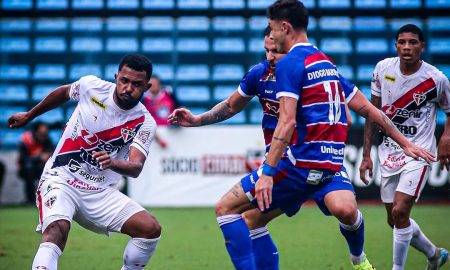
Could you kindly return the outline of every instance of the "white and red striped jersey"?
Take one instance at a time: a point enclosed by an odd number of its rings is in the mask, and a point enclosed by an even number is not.
[[[60,140],[52,156],[45,165],[44,174],[58,175],[84,189],[94,189],[105,188],[115,184],[119,181],[121,176],[117,173],[109,169],[103,171],[99,169],[99,165],[92,156],[92,151],[106,151],[113,159],[127,159],[130,147],[134,147],[147,156],[152,141],[156,130],[156,124],[154,119],[143,105],[139,103],[131,109],[124,110],[117,106],[113,99],[116,85],[93,76],[86,76],[71,84],[70,93],[70,98],[79,102],[67,123]]]
[[[371,91],[374,96],[381,97],[382,110],[393,122],[398,127],[399,131],[414,143],[427,149],[434,152],[436,151],[436,140],[434,135],[436,124],[436,114],[437,106],[440,106],[446,113],[450,113],[450,85],[448,80],[444,74],[433,66],[423,61],[420,68],[416,73],[406,76],[401,73],[400,68],[400,61],[399,56],[382,60],[377,64],[373,74],[371,86]],[[412,158],[406,156],[400,147],[391,138],[385,137],[378,149],[382,176],[388,176],[399,173],[402,169]]]

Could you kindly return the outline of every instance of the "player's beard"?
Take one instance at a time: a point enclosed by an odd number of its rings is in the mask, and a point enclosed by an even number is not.
[[[120,97],[120,96],[117,91],[117,87],[116,90],[114,92],[115,97],[118,103],[117,105],[122,109],[127,110],[128,110],[134,107],[139,103],[142,98],[144,94],[143,92],[138,99],[134,100],[126,101]]]

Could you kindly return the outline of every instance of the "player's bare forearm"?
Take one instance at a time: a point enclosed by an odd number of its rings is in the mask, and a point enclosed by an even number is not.
[[[64,85],[57,88],[50,93],[45,98],[29,111],[30,120],[31,119],[33,119],[38,116],[63,104],[69,100],[69,95],[70,85]]]
[[[111,163],[110,169],[120,174],[125,176],[129,176],[135,178],[139,176],[143,168],[144,163],[137,161],[121,160],[117,160],[113,159]]]
[[[200,124],[201,126],[206,125],[208,125],[216,123],[221,122],[228,119],[234,115],[231,111],[231,108],[227,100],[224,100],[212,108],[211,110],[200,115]]]

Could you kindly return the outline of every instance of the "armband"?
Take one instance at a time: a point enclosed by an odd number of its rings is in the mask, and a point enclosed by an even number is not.
[[[262,169],[262,173],[268,176],[272,176],[276,174],[277,170],[276,168],[272,166],[265,163],[264,162]]]

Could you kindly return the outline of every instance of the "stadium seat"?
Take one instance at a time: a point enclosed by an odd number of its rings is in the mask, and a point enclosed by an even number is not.
[[[44,10],[61,10],[68,9],[68,0],[36,0],[37,4],[36,5],[37,9]]]
[[[212,24],[213,25],[213,29],[217,31],[243,31],[245,28],[245,22],[244,18],[236,16],[217,16],[219,17],[214,17]]]
[[[309,18],[308,27],[308,31],[311,30],[316,30],[318,22],[317,24],[317,22],[316,18],[311,16]]]
[[[322,38],[320,47],[325,53],[334,54],[347,54],[352,53],[353,49],[352,50],[352,45],[350,39],[346,38]]]
[[[38,102],[42,100],[44,98],[52,91],[58,87],[60,85],[52,84],[53,85],[45,84],[37,84],[39,85],[35,85],[32,90],[32,100],[36,102]]]
[[[429,17],[427,21],[428,30],[431,31],[446,31],[446,32],[450,31],[450,17]]]
[[[70,106],[66,108],[65,113],[65,120],[68,121],[72,115],[72,114],[74,111],[76,107],[77,106]]]
[[[71,50],[74,52],[80,53],[99,52],[103,50],[103,44],[101,38],[95,37],[76,37],[72,39],[71,44]]]
[[[104,70],[104,79],[109,81],[114,82],[115,79],[114,76],[118,72],[118,68],[117,64],[106,64]]]
[[[44,32],[57,32],[66,31],[68,27],[68,23],[67,19],[63,18],[43,18],[36,20],[35,28],[37,31]]]
[[[362,17],[355,17],[353,21],[353,28],[355,31],[366,32],[381,32],[386,30],[386,22],[384,18],[382,17],[374,16],[372,17],[366,16]]]
[[[249,29],[253,31],[257,31],[261,32],[261,40],[262,38],[262,32],[266,27],[268,25],[267,21],[267,17],[263,16],[251,16],[249,20]]]
[[[253,38],[249,39],[248,44],[248,48],[249,52],[254,53],[261,54],[265,52],[264,45],[262,37],[260,38]]]
[[[150,37],[152,38],[144,38],[142,42],[142,51],[152,53],[172,53],[175,47],[174,42],[172,38],[156,38]]]
[[[107,0],[107,7],[108,9],[117,10],[131,10],[138,9],[139,7],[139,0]]]
[[[60,139],[62,134],[62,130],[51,130],[50,132],[49,130],[49,135],[50,139],[53,143],[55,146],[59,141]]]
[[[97,32],[102,30],[103,28],[103,22],[101,18],[73,18],[71,24],[71,30],[77,32]]]
[[[337,68],[338,72],[345,78],[348,80],[353,80],[354,76],[353,67],[349,65],[339,65]]]
[[[213,42],[213,51],[217,53],[240,53],[244,52],[245,48],[245,44],[243,39],[241,38],[215,38]]]
[[[72,0],[72,8],[75,10],[95,10],[102,9],[104,6],[104,1],[102,0]]]
[[[17,148],[18,143],[20,142],[21,136],[25,131],[24,129],[0,129],[0,135],[2,139],[1,142],[2,142],[0,146],[2,148],[9,149],[7,148],[13,149]]]
[[[334,16],[325,16],[319,19],[319,25],[322,31],[350,31],[352,27],[352,22],[350,17]]]
[[[450,65],[436,65],[437,68],[444,73],[447,77],[448,78],[450,78]]]
[[[49,125],[55,124],[56,123],[60,123],[64,122],[65,118],[63,113],[63,109],[61,108],[56,108],[43,114],[34,119],[33,121],[40,121],[45,123]]]
[[[208,9],[209,7],[209,0],[183,0],[177,2],[177,7],[181,9]]]
[[[64,37],[59,37],[53,36],[55,37],[37,37],[35,40],[34,47],[34,51],[41,53],[60,53],[66,51],[66,41]]]
[[[177,29],[180,31],[188,31],[197,32],[208,31],[209,29],[209,21],[208,17],[200,16],[192,16],[186,17],[188,16],[183,16],[178,18],[177,23]]]
[[[220,64],[213,66],[213,80],[220,81],[238,81],[242,78],[244,74],[244,70],[242,66],[238,64]]]
[[[216,9],[244,9],[245,7],[245,5],[244,0],[213,0],[213,8]]]
[[[208,80],[209,78],[209,69],[207,65],[203,64],[195,64],[193,65],[179,65],[176,72],[176,79],[180,81],[195,81]]]
[[[357,76],[357,80],[364,81],[369,81],[372,79],[372,75],[375,67],[375,63],[374,65],[359,65],[358,67]]]
[[[208,86],[204,85],[188,85],[190,86],[185,85],[181,85],[176,88],[175,93],[176,98],[179,102],[184,103],[184,102],[189,103],[200,103],[209,102],[210,100],[210,92]]]
[[[1,5],[2,9],[7,10],[28,10],[32,9],[33,5],[33,0],[3,0],[2,2],[1,0]]]
[[[442,109],[438,109],[436,113],[436,119],[437,125],[443,125],[441,126],[445,125],[447,119],[447,115],[446,114]]]
[[[161,32],[165,32],[169,33],[175,29],[175,23],[173,18],[168,16],[154,16],[150,17],[146,17],[142,19],[142,30],[145,31]]]
[[[449,8],[450,6],[450,0],[425,0],[425,7],[428,8],[432,9]]]
[[[391,30],[393,30],[395,32],[401,27],[404,25],[409,24],[414,24],[421,28],[423,28],[423,24],[420,18],[394,18],[396,19],[391,19],[390,24]]]
[[[181,53],[205,53],[209,51],[209,42],[207,38],[178,38],[176,41],[176,50]]]
[[[383,54],[388,53],[388,44],[386,39],[382,38],[361,38],[356,40],[356,52],[360,54]]]
[[[27,111],[26,107],[22,106],[0,106],[0,122],[3,123],[7,123],[8,118],[12,115],[19,112],[23,112]],[[3,141],[3,138],[2,139]]]
[[[213,101],[215,102],[219,102],[224,100],[230,96],[237,88],[238,87],[238,83],[235,84],[237,85],[218,85],[214,87],[213,92]]]
[[[222,122],[218,123],[218,124],[222,125],[241,124],[245,124],[246,122],[246,118],[245,111],[241,111],[240,113],[236,114],[232,117]]]
[[[354,0],[354,4],[355,8],[360,9],[382,9],[386,8],[386,1],[384,0]]]
[[[24,80],[29,79],[30,75],[30,69],[28,65],[0,65],[0,79],[3,80]]]
[[[0,93],[1,101],[6,101],[6,102],[10,101],[14,101],[16,102],[21,101],[25,102],[28,101],[28,90],[26,85],[24,84],[0,84]]]
[[[34,70],[33,79],[38,80],[61,80],[65,79],[66,75],[65,65],[61,64],[37,64]]]
[[[32,24],[30,19],[21,18],[19,19],[4,19],[0,20],[0,31],[3,32],[27,32],[31,30],[32,28]]]
[[[17,37],[13,38],[9,37],[3,37],[5,38],[0,37],[0,52],[3,53],[26,53],[30,51],[30,47],[31,47],[30,43],[30,39],[26,37]]]
[[[113,32],[123,32],[132,31],[134,32],[138,30],[139,23],[138,18],[134,17],[111,17],[107,19],[106,28],[108,31]]]
[[[274,2],[271,0],[250,0],[252,1],[248,1],[248,8],[251,9],[266,10],[268,6],[269,6]]]
[[[139,45],[137,40],[136,38],[128,37],[116,37],[112,38],[108,38],[106,44],[106,49],[108,52],[125,53],[135,52],[139,49]]]
[[[450,54],[450,38],[432,38],[434,39],[430,39],[428,43],[429,45],[429,51],[430,53],[439,54]]]
[[[315,3],[316,0],[304,0],[302,1],[305,7],[309,9],[311,9],[315,8],[316,4]]]
[[[159,77],[161,80],[166,81],[173,80],[174,78],[174,69],[172,65],[168,64],[153,64],[153,74]]]
[[[261,124],[262,119],[263,115],[263,111],[261,107],[259,106],[250,110],[249,117],[249,122],[252,124]]]
[[[175,6],[175,0],[143,0],[143,8],[146,9],[154,9],[159,10],[168,9],[166,10],[173,9]]]
[[[370,100],[371,98],[371,86],[369,85],[361,85],[360,87],[359,85],[359,90],[363,93],[366,98]]]
[[[77,80],[82,77],[88,75],[94,75],[101,78],[102,74],[100,65],[96,64],[74,64],[70,66],[69,71],[69,79],[72,80]]]
[[[347,9],[351,8],[351,5],[350,0],[318,0],[318,6],[323,9]]]
[[[390,0],[390,7],[394,9],[417,9],[421,8],[421,0]]]

